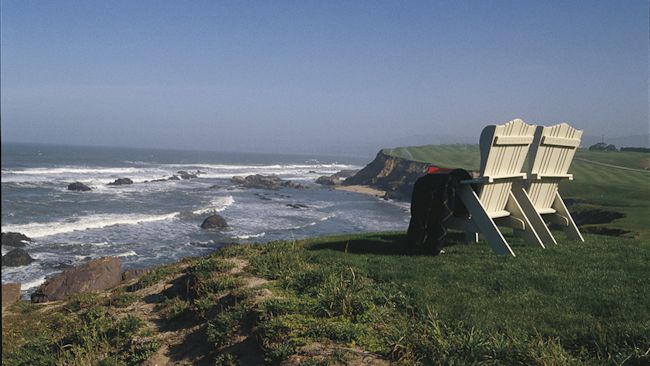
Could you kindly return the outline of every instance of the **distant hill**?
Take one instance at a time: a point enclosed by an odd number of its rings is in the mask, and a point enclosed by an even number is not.
[[[605,136],[604,142],[608,144],[614,144],[617,148],[624,147],[650,147],[650,134],[640,134],[642,135],[637,135],[618,137],[609,137]],[[582,147],[588,147],[597,143],[602,142],[603,138],[602,136],[591,136],[587,135],[582,137]]]

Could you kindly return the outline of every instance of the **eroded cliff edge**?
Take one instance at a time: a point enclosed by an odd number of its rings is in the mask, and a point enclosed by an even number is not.
[[[417,179],[426,173],[427,168],[430,164],[408,160],[386,154],[382,149],[376,156],[374,160],[354,175],[344,180],[342,185],[366,185],[386,191],[386,198],[406,201],[410,200],[412,191],[413,185]]]

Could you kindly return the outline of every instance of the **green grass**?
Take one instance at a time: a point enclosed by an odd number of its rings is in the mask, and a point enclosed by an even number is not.
[[[629,232],[628,236],[649,239],[650,235],[650,170],[643,171],[650,163],[650,154],[634,152],[599,152],[580,149],[577,152],[569,172],[574,175],[574,180],[561,183],[560,192],[564,199],[572,199],[581,204],[571,210],[588,208],[620,212],[626,216],[612,222],[596,226],[621,229]],[[424,146],[384,149],[384,153],[393,156],[430,163],[445,167],[454,167],[472,170],[478,170],[480,163],[480,156],[477,145],[430,145]],[[615,165],[640,170],[634,171],[600,165],[592,162]]]
[[[359,363],[350,349],[367,351],[400,365],[527,364],[641,365],[650,363],[650,293],[646,287],[650,280],[650,241],[587,234],[585,243],[570,242],[558,231],[559,245],[544,249],[528,247],[518,238],[505,233],[518,257],[497,257],[485,242],[465,245],[453,232],[444,253],[436,257],[405,255],[404,233],[379,233],[335,236],[298,241],[228,246],[206,257],[182,260],[184,266],[173,265],[180,277],[146,276],[149,286],[130,293],[119,287],[110,294],[70,296],[61,306],[48,307],[18,304],[10,308],[14,314],[3,319],[3,365],[138,365],[151,356],[161,344],[157,332],[197,330],[191,342],[201,342],[206,358],[218,364],[237,364],[240,358],[254,352],[266,364],[279,364],[300,354],[305,346],[320,344],[328,351],[305,359],[306,364]],[[160,328],[143,329],[142,314],[123,307],[157,301],[152,314],[160,323]],[[247,288],[245,278],[258,276],[270,281],[261,283],[272,296],[257,298],[258,289]],[[240,339],[250,340],[246,348],[237,348]],[[249,264],[234,272],[234,263]],[[160,293],[150,294],[152,288],[160,289]]]
[[[628,239],[587,235],[587,242],[578,244],[562,240],[560,245],[544,250],[526,247],[518,238],[508,237],[518,254],[517,258],[497,258],[485,243],[474,245],[459,244],[448,247],[445,254],[435,257],[402,255],[404,235],[400,234],[373,234],[308,240],[300,245],[272,244],[259,250],[266,254],[256,257],[259,274],[265,272],[268,262],[279,263],[267,253],[279,256],[284,253],[293,257],[278,268],[285,275],[278,279],[276,291],[281,291],[281,299],[268,301],[262,311],[262,336],[271,359],[277,361],[296,351],[299,347],[314,341],[353,344],[404,364],[463,364],[481,362],[537,364],[552,363],[615,364],[625,362],[647,362],[650,342],[650,309],[642,304],[650,304],[650,293],[644,289],[649,280],[650,243]]]

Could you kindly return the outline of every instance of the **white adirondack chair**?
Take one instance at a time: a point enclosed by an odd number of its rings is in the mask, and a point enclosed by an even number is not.
[[[477,179],[462,181],[459,196],[470,214],[469,218],[454,218],[448,226],[454,229],[464,230],[476,241],[477,233],[481,233],[496,253],[515,255],[496,225],[509,226],[521,231],[523,238],[531,245],[545,247],[512,192],[513,182],[522,182],[526,175],[522,171],[523,165],[533,139],[536,126],[527,124],[518,118],[503,125],[493,125],[485,127],[481,133],[480,142],[481,160],[480,175]],[[478,185],[478,193],[472,189],[472,185]]]
[[[568,174],[568,170],[578,147],[579,147],[583,131],[576,129],[565,123],[547,127],[538,126],[528,155],[527,179],[523,182],[518,182],[512,190],[538,235],[544,243],[558,244],[543,220],[547,220],[561,226],[569,238],[579,241],[584,241],[582,236],[565,205],[558,191],[558,184],[564,180],[573,180],[572,174]]]

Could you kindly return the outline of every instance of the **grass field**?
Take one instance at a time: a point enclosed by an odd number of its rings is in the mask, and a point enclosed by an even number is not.
[[[573,211],[598,210],[621,212],[624,216],[611,222],[592,224],[597,229],[601,227],[629,231],[625,236],[650,239],[650,170],[645,170],[650,164],[650,154],[634,152],[598,152],[580,149],[577,152],[569,172],[574,175],[574,181],[560,183],[560,192],[564,199],[574,199],[578,204],[570,209]],[[474,170],[478,170],[480,162],[478,145],[430,145],[424,146],[389,149],[382,150],[388,155],[430,163],[445,167],[455,167]]]
[[[526,247],[519,239],[507,236],[518,257],[496,257],[485,243],[464,244],[452,237],[451,244],[441,256],[403,256],[404,235],[396,232],[308,239],[303,241],[230,246],[207,257],[189,259],[154,270],[134,283],[100,295],[79,295],[52,306],[18,304],[3,319],[3,365],[132,365],[161,362],[220,365],[251,364],[324,365],[360,363],[414,365],[517,364],[526,365],[645,365],[650,363],[650,293],[647,289],[650,278],[650,242],[586,234],[586,243],[560,241],[559,245],[545,249]]]

